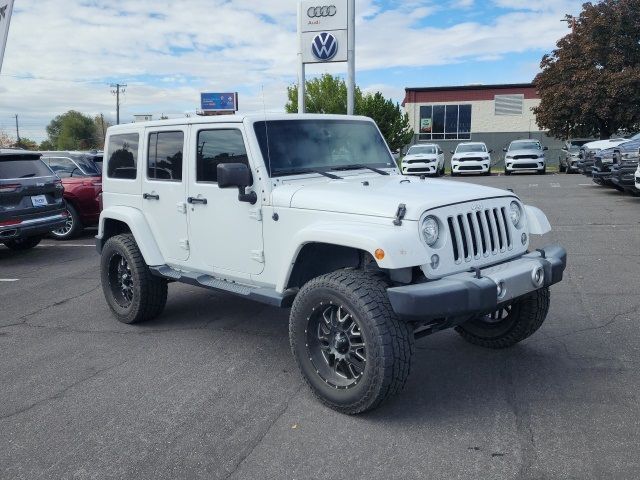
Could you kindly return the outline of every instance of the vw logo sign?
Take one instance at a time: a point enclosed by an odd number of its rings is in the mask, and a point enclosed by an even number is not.
[[[338,50],[338,42],[335,36],[327,32],[323,32],[314,37],[312,44],[312,53],[319,61],[329,61],[335,56]]]
[[[323,6],[311,7],[307,10],[307,14],[309,18],[330,17],[335,16],[337,12],[337,9],[335,5],[331,5],[329,6]]]

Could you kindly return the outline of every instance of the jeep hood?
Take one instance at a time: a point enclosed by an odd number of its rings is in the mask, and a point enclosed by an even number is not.
[[[405,177],[397,175],[379,176],[358,175],[338,180],[323,180],[309,179],[288,182],[275,188],[272,193],[272,202],[275,207],[287,207],[299,209],[336,212],[361,215],[394,218],[400,204],[405,204],[407,209],[405,220],[418,220],[424,211],[447,205],[489,198],[514,196],[511,192],[479,185],[454,181],[433,179],[422,180],[416,177]]]

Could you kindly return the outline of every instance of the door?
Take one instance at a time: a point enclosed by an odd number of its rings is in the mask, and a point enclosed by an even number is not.
[[[186,261],[189,256],[189,248],[185,199],[186,195],[186,167],[183,163],[183,155],[187,144],[188,126],[173,126],[160,128],[146,129],[145,147],[143,151],[146,152],[144,173],[142,183],[143,201],[143,211],[153,233],[156,242],[165,259],[169,263]]]
[[[264,265],[260,197],[255,205],[238,201],[238,188],[220,189],[217,183],[217,165],[221,163],[244,163],[250,166],[248,146],[240,124],[218,124],[214,125],[193,125],[192,141],[196,153],[190,158],[188,196],[189,233],[192,249],[190,264],[201,269],[204,264],[215,274],[244,277],[261,273]]]

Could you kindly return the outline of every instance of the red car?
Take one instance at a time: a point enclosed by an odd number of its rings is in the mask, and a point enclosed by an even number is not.
[[[102,173],[100,167],[102,159],[102,152],[83,153],[79,152],[42,152],[42,159],[60,178],[64,187],[64,199],[66,203],[68,214],[68,220],[64,226],[50,233],[57,240],[65,240],[73,238],[81,233],[85,227],[98,225],[100,210],[99,196],[102,191]]]

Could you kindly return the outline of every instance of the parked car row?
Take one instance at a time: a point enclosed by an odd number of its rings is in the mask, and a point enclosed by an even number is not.
[[[97,225],[100,213],[101,169],[102,152],[34,152],[3,148],[0,152],[0,242],[15,250],[23,250],[35,247],[46,234],[61,240],[70,239],[77,235],[87,226]]]
[[[504,172],[506,176],[518,171],[546,174],[546,164],[545,151],[549,149],[541,145],[539,141],[530,139],[512,141],[504,150]],[[491,171],[493,150],[488,149],[486,144],[482,142],[464,142],[457,145],[456,149],[451,151],[451,177],[466,174],[473,174],[490,175]],[[410,146],[401,163],[402,173],[406,175],[420,175],[441,176],[445,174],[445,163],[444,152],[438,144],[427,143]]]
[[[616,139],[592,142],[582,145],[578,165],[579,171],[585,175],[591,177],[596,184],[617,189],[622,192],[626,192],[636,195],[640,195],[640,133],[628,139]]]

